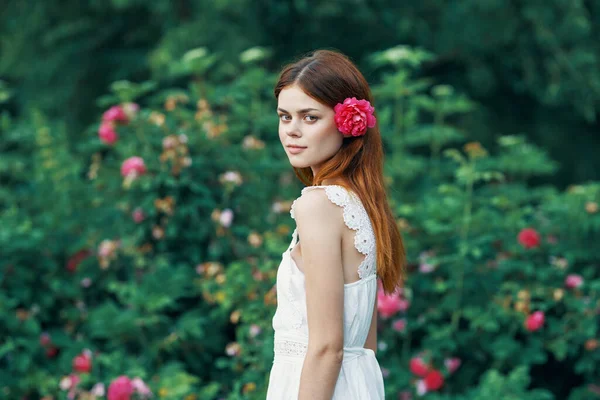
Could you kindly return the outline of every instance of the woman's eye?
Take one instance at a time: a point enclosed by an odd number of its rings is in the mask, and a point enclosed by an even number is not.
[[[306,115],[306,117],[311,118],[313,118],[308,120],[311,122],[313,122],[318,120],[319,118],[315,116],[310,115]]]
[[[286,121],[287,121],[286,117],[288,117],[288,116],[284,114],[280,114],[279,116],[281,120]]]

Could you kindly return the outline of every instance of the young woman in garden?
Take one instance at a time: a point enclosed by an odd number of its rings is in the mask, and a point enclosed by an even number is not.
[[[277,309],[272,321],[275,332],[274,359],[269,378],[267,400],[299,399],[304,400],[336,399],[351,400],[384,399],[384,385],[382,373],[376,357],[377,339],[377,291],[379,285],[387,295],[402,286],[405,257],[403,242],[388,203],[383,174],[383,152],[381,138],[374,111],[370,89],[363,75],[345,55],[335,51],[319,50],[283,68],[274,92],[278,102],[279,138],[298,178],[307,186],[292,204],[290,213],[296,224],[290,246],[284,253],[277,272]]]

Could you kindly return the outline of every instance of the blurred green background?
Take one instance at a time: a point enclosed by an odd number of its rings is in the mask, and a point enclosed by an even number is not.
[[[264,399],[273,352],[271,320],[275,307],[275,272],[293,230],[288,208],[301,189],[278,140],[273,86],[281,66],[318,47],[336,49],[352,57],[372,86],[385,148],[390,200],[407,244],[410,277],[403,293],[389,301],[407,300],[410,307],[379,318],[379,358],[386,380],[386,398],[471,399],[600,399],[599,301],[600,227],[600,0],[465,0],[459,1],[329,0],[19,1],[7,1],[0,8],[0,393],[7,399],[114,398],[120,384],[144,398],[149,390],[160,399]],[[444,376],[443,386],[434,388],[426,375],[416,374],[413,364],[417,358]]]

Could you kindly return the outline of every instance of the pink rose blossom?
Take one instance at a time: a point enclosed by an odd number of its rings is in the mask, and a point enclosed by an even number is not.
[[[461,363],[461,359],[456,357],[451,357],[453,358],[446,358],[444,361],[445,366],[449,372],[449,373],[453,373],[455,371],[460,367]]]
[[[401,391],[398,396],[398,400],[412,400],[412,393],[409,391]]]
[[[108,389],[107,398],[109,400],[129,400],[134,391],[134,387],[131,380],[126,376],[122,375],[112,381]]]
[[[50,335],[46,332],[43,332],[40,336],[40,344],[45,347],[51,344],[51,339]]]
[[[540,235],[535,229],[531,228],[524,228],[519,232],[518,236],[518,240],[520,244],[526,248],[534,248],[539,246],[540,242]]]
[[[146,171],[146,167],[144,162],[142,158],[137,156],[134,156],[129,158],[124,161],[121,167],[121,176],[126,177],[132,175],[138,176],[144,174]]]
[[[116,105],[111,107],[103,113],[102,120],[106,122],[119,122],[126,123],[128,122],[128,118],[123,107],[119,105]]]
[[[145,219],[145,215],[142,209],[138,207],[138,208],[135,209],[132,214],[132,217],[135,223],[140,223]]]
[[[379,312],[383,318],[388,318],[400,311],[407,311],[409,304],[407,300],[401,298],[398,293],[394,293],[390,295],[384,294],[383,290],[379,290],[377,294],[377,307]]]
[[[410,359],[409,367],[411,372],[416,375],[420,377],[424,377],[429,372],[430,368],[430,366],[420,357],[414,357]]]
[[[430,273],[435,270],[435,266],[433,264],[427,263],[421,263],[419,266],[419,272],[424,273]]]
[[[108,145],[112,145],[118,140],[118,136],[111,121],[104,121],[100,126],[98,131],[98,135],[101,141]]]
[[[152,394],[151,390],[149,388],[141,378],[137,377],[136,377],[131,382],[135,392],[139,394],[144,397],[147,396],[151,396]]]
[[[406,320],[404,319],[398,319],[392,325],[394,330],[398,332],[404,332],[406,327]]]
[[[572,289],[580,287],[584,282],[583,277],[577,274],[570,274],[566,277],[565,282],[565,286],[570,289]]]
[[[376,124],[376,119],[373,114],[374,110],[369,101],[364,99],[358,100],[354,97],[350,98],[346,98],[342,103],[338,103],[334,108],[335,115],[334,119],[339,131],[346,135],[357,136],[365,135],[367,128],[373,128]]]
[[[537,311],[527,316],[527,317],[525,321],[525,328],[529,331],[531,332],[539,330],[544,324],[545,319],[545,315],[543,311]]]
[[[389,369],[382,367],[380,368],[383,376],[385,378],[389,377],[390,372]]]

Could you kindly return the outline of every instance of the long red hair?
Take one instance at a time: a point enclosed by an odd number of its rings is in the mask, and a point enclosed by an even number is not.
[[[383,169],[383,160],[384,156],[381,137],[378,123],[374,128],[369,128],[366,134],[362,136],[344,138],[342,146],[334,156],[323,164],[315,177],[310,167],[294,169],[296,175],[306,186],[321,185],[324,180],[336,181],[341,180],[347,188],[359,196],[371,220],[376,240],[377,254],[377,273],[386,294],[390,294],[403,285],[405,276],[406,255],[402,238],[395,219],[388,204]],[[283,88],[296,84],[308,95],[323,104],[332,108],[349,96],[367,100],[373,105],[372,95],[367,81],[351,60],[340,52],[320,49],[315,51],[284,67],[274,90],[274,94],[277,99]]]

